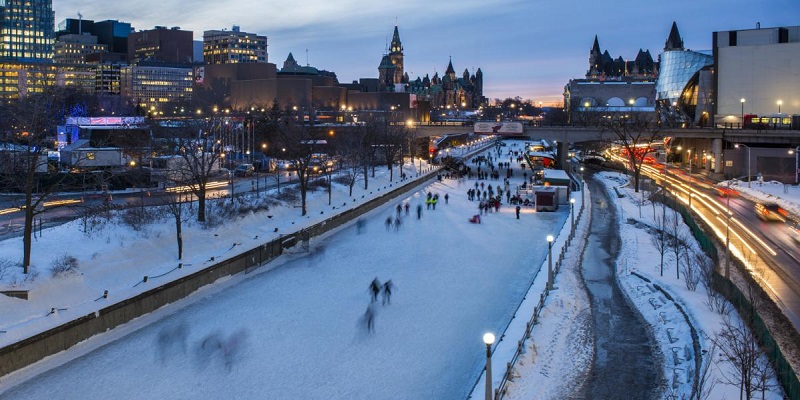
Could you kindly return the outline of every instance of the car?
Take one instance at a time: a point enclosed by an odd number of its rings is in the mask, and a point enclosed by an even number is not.
[[[254,166],[251,164],[239,164],[234,170],[234,175],[240,177],[247,177],[252,176],[255,170]]]
[[[755,204],[755,212],[757,217],[765,221],[772,221],[785,222],[788,215],[786,211],[778,205],[774,203],[759,203],[761,202]]]
[[[719,196],[722,197],[738,197],[740,193],[736,190],[728,186],[717,186],[715,189]]]

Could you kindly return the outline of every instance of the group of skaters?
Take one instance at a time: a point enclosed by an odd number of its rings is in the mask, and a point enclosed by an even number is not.
[[[376,276],[369,286],[369,292],[371,297],[371,301],[366,310],[363,319],[367,329],[367,331],[371,333],[375,331],[375,320],[377,312],[376,305],[378,301],[378,296],[381,295],[381,305],[390,305],[392,292],[394,289],[394,285],[391,279],[390,279],[383,283],[381,283]]]
[[[426,203],[426,209],[431,209],[435,210],[437,204],[439,200],[439,194],[437,193],[434,194],[430,192],[427,192],[425,203]],[[446,193],[444,196],[445,203],[447,204],[449,201],[449,195]]]
[[[230,373],[238,358],[242,356],[247,346],[249,334],[245,329],[238,329],[227,336],[219,331],[212,332],[202,337],[193,348],[198,367],[203,368],[210,363],[218,363]],[[188,344],[189,326],[184,322],[162,328],[157,335],[156,342],[157,356],[163,365],[170,359],[183,355],[187,355],[189,348]]]

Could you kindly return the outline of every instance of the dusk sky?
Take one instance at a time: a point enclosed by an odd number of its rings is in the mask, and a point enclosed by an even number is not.
[[[754,29],[758,21],[764,27],[800,25],[800,0],[675,0],[664,2],[635,0],[593,1],[482,0],[434,1],[410,0],[308,0],[304,1],[200,0],[142,0],[131,2],[99,0],[53,0],[56,22],[82,14],[83,18],[97,21],[109,19],[130,22],[136,30],[147,30],[159,25],[194,31],[195,40],[201,40],[204,30],[230,29],[237,24],[244,31],[268,36],[269,61],[281,67],[290,51],[299,63],[335,72],[340,82],[350,82],[362,78],[376,78],[378,65],[397,23],[404,48],[405,69],[412,79],[445,72],[450,56],[459,77],[466,68],[472,73],[480,67],[484,74],[484,95],[490,99],[516,96],[547,104],[561,103],[564,84],[570,79],[583,77],[588,67],[588,53],[596,34],[602,50],[608,50],[612,57],[634,58],[639,49],[649,50],[655,60],[662,50],[672,22],[676,20],[686,48],[694,50],[710,50],[712,31]]]

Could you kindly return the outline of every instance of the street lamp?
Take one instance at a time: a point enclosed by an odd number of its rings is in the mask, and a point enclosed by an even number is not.
[[[485,396],[485,400],[492,400],[492,388],[491,365],[491,347],[495,340],[494,334],[490,333],[485,333],[483,336],[483,340],[486,345],[486,377]]]
[[[798,155],[800,152],[800,146],[796,146],[794,150],[789,149],[789,154],[794,154],[795,156],[795,182],[796,184],[800,183],[800,181],[798,178],[798,172],[800,172],[800,169],[798,165]]]
[[[745,98],[741,98],[740,100],[741,104],[741,117],[742,129],[744,129],[744,117],[743,119],[744,111],[744,105],[746,100]]]
[[[575,215],[574,210],[575,202],[575,198],[570,198],[571,214],[571,227],[572,231],[574,231],[575,225]]]
[[[747,149],[747,176],[748,188],[752,187],[751,186],[751,166],[750,147],[746,145],[742,144],[735,144],[734,147],[738,149],[741,145]]]
[[[554,277],[553,278],[552,256],[552,245],[555,238],[551,235],[547,235],[546,239],[548,243],[548,272],[547,289],[548,291],[553,289],[553,283]]]
[[[691,176],[692,172],[692,149],[687,149],[688,156],[689,170],[689,176]]]
[[[779,115],[781,112],[782,100],[777,100],[778,110]]]

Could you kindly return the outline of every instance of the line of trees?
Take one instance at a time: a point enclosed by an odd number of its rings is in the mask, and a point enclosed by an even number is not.
[[[257,161],[266,156],[286,161],[295,171],[300,195],[302,216],[307,214],[307,196],[310,181],[319,171],[326,177],[331,202],[330,186],[334,179],[334,167],[337,171],[336,181],[349,186],[351,195],[355,185],[362,181],[364,189],[369,189],[369,180],[378,165],[386,165],[393,179],[394,169],[405,153],[405,145],[411,145],[411,131],[405,125],[390,125],[388,115],[378,113],[364,117],[360,123],[339,132],[299,120],[291,108],[279,109],[277,101],[268,107],[253,107],[248,111],[237,113],[215,113],[194,118],[182,118],[180,124],[160,124],[160,119],[150,116],[150,145],[142,145],[141,141],[127,145],[125,139],[116,141],[122,152],[138,160],[138,169],[152,181],[152,170],[146,173],[147,160],[162,156],[169,158],[168,171],[160,176],[164,186],[187,188],[198,206],[190,208],[198,222],[206,222],[210,185],[221,178],[221,167],[231,167],[225,153],[232,151],[221,142],[222,134],[250,135],[248,147]],[[18,194],[20,206],[24,213],[22,269],[26,275],[30,272],[35,220],[44,212],[44,204],[65,189],[67,182],[76,186],[75,174],[57,171],[48,161],[48,152],[56,149],[55,137],[58,125],[63,124],[67,117],[103,115],[104,104],[96,98],[68,88],[52,87],[41,93],[31,93],[17,100],[0,104],[0,177],[2,190]],[[164,193],[160,205],[168,205],[176,222],[179,260],[182,255],[181,223],[187,219],[184,196]],[[84,176],[101,177],[103,182],[83,179],[84,190],[105,183],[119,175],[131,173],[132,166],[120,166]],[[322,152],[328,156],[318,171],[311,168]],[[187,109],[210,109],[209,104],[186,104]],[[269,169],[269,163],[265,163],[260,169]]]

